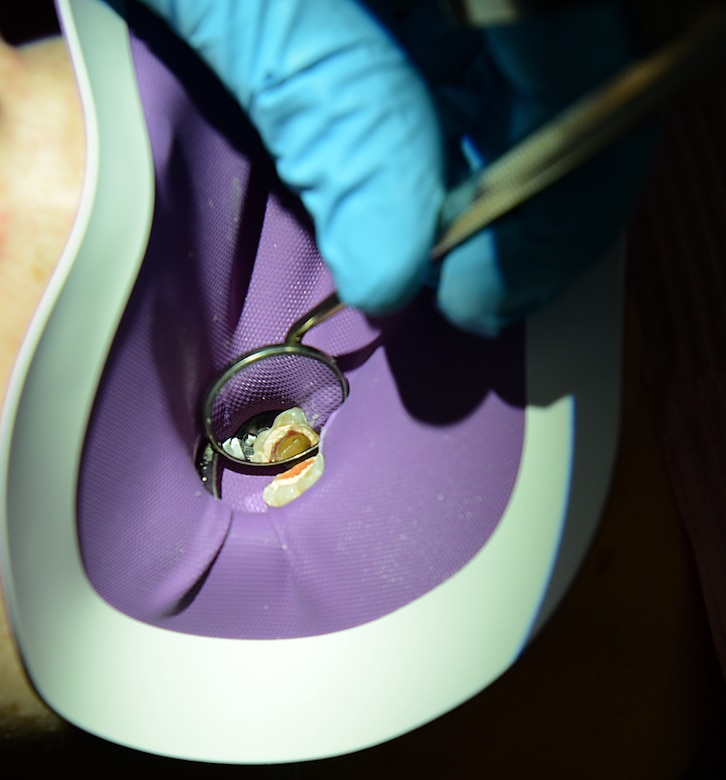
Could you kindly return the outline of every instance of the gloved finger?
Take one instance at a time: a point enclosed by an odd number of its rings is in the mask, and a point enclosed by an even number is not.
[[[501,275],[493,230],[483,230],[448,255],[433,282],[437,290],[437,305],[442,314],[459,329],[482,336],[495,337],[508,322],[506,316],[502,311],[502,304],[506,297],[505,282]]]
[[[401,304],[416,291],[426,271],[438,211],[443,196],[441,143],[436,115],[425,85],[381,26],[352,0],[244,0],[143,0],[156,11],[204,58],[243,106],[275,160],[280,176],[302,199],[314,219],[319,247],[333,274],[339,295],[346,303],[378,314]]]
[[[648,126],[602,154],[453,251],[443,260],[437,294],[439,307],[446,318],[462,329],[489,336],[550,303],[586,268],[610,249],[622,231],[633,208],[652,157],[655,129]]]
[[[648,169],[655,135],[652,127],[614,146],[498,223],[486,238],[453,252],[444,262],[439,291],[439,304],[447,317],[465,329],[490,332],[530,313],[553,299],[586,267],[611,247],[626,222]],[[636,55],[636,48],[627,17],[617,5],[592,4],[585,7],[539,15],[522,24],[483,30],[491,62],[473,61],[472,66],[489,70],[493,61],[502,79],[485,120],[469,130],[484,166],[589,89],[604,81]],[[481,297],[477,313],[474,299],[475,293]],[[482,252],[477,262],[475,246]]]

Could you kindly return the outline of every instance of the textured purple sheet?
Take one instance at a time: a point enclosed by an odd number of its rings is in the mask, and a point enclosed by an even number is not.
[[[340,357],[350,384],[350,397],[324,431],[325,476],[310,492],[282,509],[266,509],[260,494],[269,477],[224,471],[221,501],[204,490],[193,463],[200,436],[199,410],[204,389],[222,366],[244,350],[282,338],[292,321],[332,289],[301,206],[279,184],[255,134],[221,88],[144,14],[135,23],[134,57],[155,160],[157,189],[154,221],[144,265],[106,367],[87,438],[79,491],[79,536],[85,568],[97,592],[120,611],[157,626],[196,634],[255,639],[323,634],[373,620],[422,595],[455,573],[486,543],[506,507],[517,474],[523,439],[523,330],[513,330],[497,341],[482,341],[454,331],[439,318],[425,293],[400,316],[376,323],[348,310],[313,331],[306,341]]]

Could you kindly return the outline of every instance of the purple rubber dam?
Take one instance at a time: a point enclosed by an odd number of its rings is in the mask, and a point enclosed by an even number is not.
[[[312,331],[305,341],[336,357],[349,380],[350,396],[324,428],[325,474],[313,488],[284,508],[267,508],[261,497],[270,475],[223,471],[221,499],[213,498],[202,485],[194,460],[201,437],[201,407],[205,390],[221,368],[248,349],[282,340],[292,322],[332,290],[332,282],[317,250],[310,224],[298,200],[281,185],[252,127],[216,81],[152,21],[142,14],[135,22],[132,48],[154,159],[156,188],[153,224],[143,265],[107,362],[87,434],[79,483],[78,530],[84,567],[97,593],[118,610],[155,626],[191,634],[248,639],[291,638],[338,631],[376,619],[427,593],[457,572],[487,543],[507,506],[519,467],[524,433],[524,328],[512,329],[496,340],[481,340],[456,331],[443,321],[426,291],[397,316],[374,321],[348,309]]]

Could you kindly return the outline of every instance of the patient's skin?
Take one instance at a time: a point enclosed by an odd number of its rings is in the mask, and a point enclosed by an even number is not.
[[[630,349],[626,367],[624,429],[622,450],[600,536],[579,579],[560,610],[519,662],[491,687],[466,705],[413,733],[363,753],[303,766],[303,778],[477,777],[484,771],[492,777],[680,778],[720,702],[720,676],[711,648],[692,562],[656,445],[639,376],[639,355]],[[0,42],[0,396],[4,390],[26,327],[71,229],[82,183],[84,140],[80,108],[63,43],[58,38],[16,51]],[[73,733],[40,702],[24,678],[0,603],[0,768],[6,751],[28,742],[37,742],[52,767],[59,754],[49,749],[57,736],[61,760],[73,760]],[[628,347],[638,346],[632,319],[627,329]]]
[[[62,39],[55,38],[16,49],[0,40],[0,398],[4,395],[15,357],[30,319],[64,246],[75,215],[82,185],[85,147],[81,111],[70,62]],[[40,703],[24,677],[10,636],[3,603],[0,598],[0,744],[33,738],[63,728],[63,723]]]
[[[62,39],[54,38],[15,50],[0,41],[0,311],[0,387],[4,391],[13,360],[34,308],[64,245],[77,208],[84,166],[84,135],[79,101],[69,60]]]

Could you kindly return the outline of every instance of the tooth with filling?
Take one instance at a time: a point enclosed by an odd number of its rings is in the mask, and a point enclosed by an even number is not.
[[[258,463],[273,463],[283,461],[301,454],[318,444],[320,439],[319,435],[309,424],[303,411],[298,407],[294,407],[278,414],[271,427],[258,435],[254,443],[253,450],[249,460]]]

